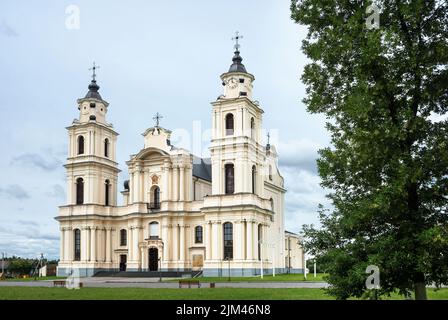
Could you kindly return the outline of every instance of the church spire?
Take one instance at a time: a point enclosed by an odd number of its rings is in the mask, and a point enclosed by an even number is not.
[[[234,48],[235,48],[234,56],[232,59],[233,63],[230,67],[228,72],[240,72],[247,73],[247,72],[244,65],[242,63],[243,58],[240,55],[239,47],[240,48],[239,40],[243,38],[244,37],[238,33],[240,32],[236,31],[235,33],[235,37],[232,38],[232,40],[235,40],[235,44]]]
[[[96,62],[93,62],[93,64],[92,68],[89,68],[89,70],[92,70],[92,80],[88,87],[89,90],[85,97],[86,98],[90,98],[99,100],[103,100],[98,92],[98,91],[100,88],[98,84],[96,82],[96,70],[99,68],[101,68],[94,63]]]

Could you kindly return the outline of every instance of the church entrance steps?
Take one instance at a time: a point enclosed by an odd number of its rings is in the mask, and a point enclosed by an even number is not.
[[[156,271],[122,271],[118,272],[114,271],[100,271],[95,273],[93,277],[112,277],[135,278],[160,278],[158,277],[167,278],[181,278],[183,277],[192,278],[202,274],[202,271],[160,271],[162,272]]]

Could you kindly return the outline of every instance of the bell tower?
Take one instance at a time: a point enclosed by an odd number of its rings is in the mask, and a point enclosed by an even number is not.
[[[261,175],[264,158],[261,133],[263,111],[252,97],[253,84],[255,77],[247,71],[241,60],[239,40],[243,37],[236,31],[236,36],[231,40],[235,40],[235,50],[229,70],[221,75],[222,84],[224,89],[223,94],[219,96],[217,100],[211,103],[213,108],[213,118],[212,123],[213,129],[211,145],[212,177],[212,195],[235,193],[254,193],[261,196],[263,191]]]
[[[93,204],[107,206],[117,206],[117,182],[119,170],[116,160],[116,145],[118,133],[113,128],[112,124],[107,123],[106,119],[109,103],[104,100],[98,92],[100,88],[96,80],[96,71],[99,67],[94,63],[92,69],[92,80],[88,87],[88,91],[85,97],[77,100],[79,113],[79,118],[74,120],[71,126],[67,127],[69,138],[69,146],[67,162],[65,166],[67,173],[67,205],[86,205]]]

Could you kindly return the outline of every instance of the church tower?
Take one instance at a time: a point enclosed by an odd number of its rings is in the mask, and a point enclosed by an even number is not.
[[[114,130],[112,124],[107,123],[106,116],[109,105],[100,95],[95,72],[98,67],[93,64],[92,71],[93,71],[92,80],[88,87],[88,91],[85,97],[77,100],[79,113],[79,118],[74,120],[71,126],[67,127],[69,138],[69,146],[67,162],[65,166],[67,173],[67,205],[86,205],[117,206],[117,180],[119,171],[116,159],[116,143],[118,134]]]
[[[252,74],[248,73],[242,61],[239,50],[240,46],[238,41],[241,37],[237,32],[235,39],[236,43],[234,55],[229,71],[221,75],[224,92],[213,104],[213,132],[210,150],[212,165],[212,194],[217,195],[237,193],[252,193],[262,196],[263,186],[261,175],[263,171],[262,167],[264,162],[264,149],[261,134],[263,110],[258,106],[258,102],[252,100],[252,91],[255,78]]]

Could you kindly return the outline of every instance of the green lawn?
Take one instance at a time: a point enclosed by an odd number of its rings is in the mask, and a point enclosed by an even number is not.
[[[16,278],[6,279],[2,281],[13,281],[17,282],[28,281],[36,281],[53,280],[62,279],[66,279],[66,277],[50,276],[46,277],[28,278]]]
[[[282,282],[287,282],[304,281],[313,282],[315,281],[320,282],[324,281],[323,278],[326,274],[317,274],[315,279],[313,274],[308,274],[306,281],[303,274],[280,274],[275,276],[269,275],[264,276],[262,280],[260,276],[250,277],[231,277],[230,280],[232,282],[255,282],[266,281],[277,282],[275,281]],[[194,281],[198,280],[201,282],[227,282],[229,281],[228,277],[200,277],[196,278],[185,278],[181,280],[188,281]],[[181,279],[174,279],[175,280],[166,280],[172,282],[176,282]]]
[[[185,289],[156,289],[134,288],[84,288],[76,290],[71,290],[64,288],[28,287],[0,287],[0,299],[13,300],[29,299],[36,300],[103,300],[107,299],[118,300],[195,300],[199,299],[210,300],[268,300],[272,299],[287,300],[316,300],[333,299],[324,293],[322,289],[309,289],[305,288],[283,289],[251,289],[245,288]],[[436,292],[432,289],[428,289],[428,293],[429,299],[448,299],[448,289],[442,289]],[[393,295],[390,299],[403,299],[399,295]]]

